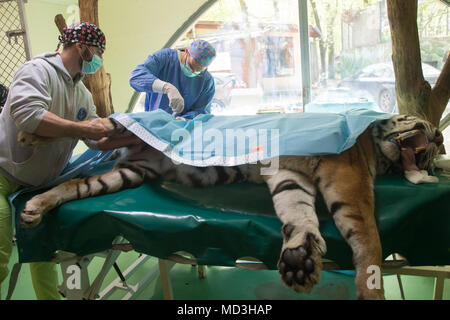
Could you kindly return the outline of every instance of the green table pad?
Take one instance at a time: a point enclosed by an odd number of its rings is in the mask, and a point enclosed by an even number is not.
[[[266,186],[246,183],[196,189],[158,180],[147,183],[137,188],[106,195],[69,202],[48,213],[37,227],[25,230],[19,226],[19,214],[27,200],[37,193],[24,194],[15,200],[16,213],[16,233],[20,262],[51,261],[55,250],[63,250],[82,256],[110,249],[113,240],[118,236],[126,238],[137,252],[164,258],[178,251],[184,251],[193,254],[200,265],[234,266],[237,259],[251,256],[265,263],[268,268],[275,270],[282,243],[281,224],[275,214],[271,198]],[[383,258],[395,252],[405,255],[412,265],[450,265],[450,180],[441,176],[439,184],[412,185],[401,176],[383,176],[377,178],[375,185],[376,208],[375,213],[383,248]],[[320,230],[327,244],[326,258],[335,261],[343,269],[353,269],[351,250],[338,231],[320,196],[316,204],[320,222]],[[108,171],[112,166],[111,162],[101,164],[91,171],[92,175]]]

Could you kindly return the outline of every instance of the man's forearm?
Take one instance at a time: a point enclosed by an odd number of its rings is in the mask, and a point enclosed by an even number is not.
[[[136,136],[132,136],[122,137],[118,137],[114,138],[114,137],[103,138],[97,141],[87,140],[84,141],[87,146],[92,149],[97,150],[111,150],[127,146],[143,143],[143,141]]]
[[[83,124],[64,119],[50,112],[47,112],[39,124],[34,133],[34,134],[45,137],[56,138],[68,137],[81,138],[83,137]]]
[[[100,123],[93,124],[94,121],[99,119],[92,120],[90,121],[76,122],[64,119],[50,112],[47,112],[33,133],[40,136],[52,138],[61,138],[65,137],[78,138],[87,138],[96,140],[108,135],[111,130],[105,127]]]

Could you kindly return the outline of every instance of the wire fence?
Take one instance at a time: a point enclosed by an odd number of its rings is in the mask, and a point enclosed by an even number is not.
[[[23,24],[22,26],[20,0],[0,0],[0,83],[9,88],[15,72],[18,67],[27,61],[27,56],[24,38],[25,32]]]

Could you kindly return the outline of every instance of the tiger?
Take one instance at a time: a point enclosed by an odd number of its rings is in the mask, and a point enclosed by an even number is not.
[[[397,115],[388,119],[375,121],[359,136],[353,146],[339,154],[308,156],[280,156],[278,172],[272,175],[261,175],[261,162],[230,167],[219,166],[197,167],[184,164],[176,164],[164,154],[144,142],[123,148],[112,170],[101,175],[72,179],[30,199],[20,214],[22,227],[33,227],[39,224],[44,214],[66,202],[138,187],[146,181],[160,178],[193,187],[202,187],[243,182],[266,184],[270,192],[276,214],[282,223],[281,232],[283,240],[277,267],[282,282],[296,292],[309,293],[320,280],[322,267],[322,257],[326,252],[326,244],[319,230],[319,221],[315,208],[315,200],[320,192],[341,235],[352,249],[354,266],[356,271],[355,282],[357,299],[384,299],[383,283],[376,289],[369,289],[367,283],[370,273],[366,272],[370,266],[382,266],[382,250],[374,214],[374,180],[376,175],[400,173],[408,166],[415,166],[422,171],[430,169],[443,141],[442,133],[427,121],[413,115]],[[409,153],[409,165],[403,154],[405,150],[414,149],[414,139],[403,145],[400,138],[418,130],[429,142],[417,152]],[[113,128],[118,135],[132,134],[112,118],[103,118],[102,123],[109,128]],[[33,145],[39,138],[31,134],[21,133],[19,140]]]

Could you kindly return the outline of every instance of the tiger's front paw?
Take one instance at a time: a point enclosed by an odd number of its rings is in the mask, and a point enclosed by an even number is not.
[[[126,130],[126,128],[116,120],[113,118],[101,118],[101,121],[104,126],[109,130],[112,135],[119,135],[123,134]]]
[[[18,140],[19,144],[23,147],[27,147],[41,145],[50,143],[55,140],[53,139],[55,138],[49,138],[40,136],[23,131],[20,131],[18,135]]]
[[[55,205],[49,200],[38,195],[29,200],[26,204],[20,215],[20,223],[23,228],[28,228],[35,227],[41,222],[43,215],[52,209]]]
[[[312,232],[305,230],[299,226],[286,225],[283,227],[284,239],[285,239],[278,264],[278,268],[282,281],[290,288],[297,292],[310,293],[314,285],[320,281],[322,266],[322,256],[326,250],[326,246],[324,241],[319,232]]]

